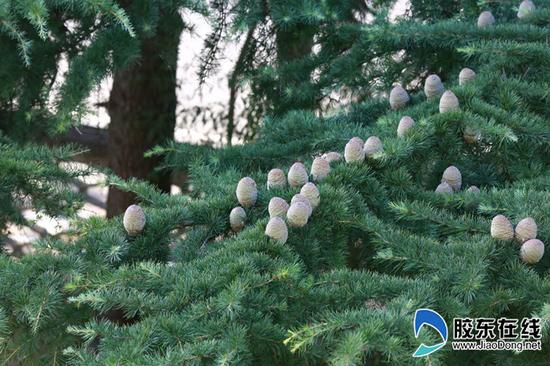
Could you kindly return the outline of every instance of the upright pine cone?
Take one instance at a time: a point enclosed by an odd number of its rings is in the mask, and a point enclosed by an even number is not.
[[[301,189],[300,194],[306,197],[309,201],[312,207],[312,209],[314,209],[319,205],[320,201],[320,193],[318,189],[315,184],[314,184],[310,182],[304,185]]]
[[[229,218],[231,228],[234,232],[238,232],[242,230],[244,228],[247,216],[245,211],[242,207],[238,206],[234,208],[231,210]]]
[[[501,240],[508,241],[514,239],[514,228],[510,222],[504,215],[498,215],[493,218],[491,225],[491,236],[496,239]]]
[[[281,169],[276,168],[269,171],[267,181],[267,188],[270,189],[278,189],[283,188],[285,187],[287,182],[285,174]]]
[[[461,187],[462,182],[462,178],[460,170],[454,166],[449,166],[444,172],[442,176],[442,182],[446,182],[452,187],[454,191],[459,191]]]
[[[493,15],[490,11],[483,11],[479,16],[477,22],[477,26],[481,28],[483,28],[494,24],[495,23],[495,19]]]
[[[364,140],[362,138],[355,136],[350,139],[350,142],[354,142],[360,144],[360,145],[364,145]]]
[[[383,151],[383,145],[380,139],[376,136],[370,136],[365,143],[364,148],[365,155],[368,157],[371,157],[378,153]]]
[[[324,180],[328,175],[330,171],[330,165],[328,161],[327,160],[320,157],[316,157],[313,161],[311,168],[311,175],[313,180],[317,182],[320,181]]]
[[[534,219],[529,217],[523,219],[516,225],[515,232],[515,238],[521,243],[531,239],[535,239],[537,236],[537,225]]]
[[[399,123],[397,130],[397,136],[400,137],[404,137],[408,132],[410,130],[414,127],[415,123],[415,121],[409,116],[405,116],[403,117],[402,117]]]
[[[288,173],[288,182],[291,187],[300,187],[308,182],[308,174],[304,165],[300,162],[295,162],[291,167]]]
[[[340,153],[336,152],[328,152],[324,154],[323,153],[322,158],[326,160],[330,163],[337,161],[339,161],[342,157]]]
[[[447,194],[451,194],[453,193],[453,189],[452,188],[447,182],[443,182],[439,184],[435,191],[436,193]]]
[[[123,225],[125,229],[130,236],[135,236],[141,233],[145,227],[146,221],[146,217],[144,212],[142,208],[138,205],[135,204],[128,207],[125,212],[123,219]]]
[[[408,94],[402,86],[398,85],[391,90],[389,99],[391,108],[395,110],[398,109],[402,108],[406,106],[410,100],[410,98]]]
[[[237,198],[240,204],[244,207],[249,207],[253,206],[256,202],[258,194],[257,187],[255,182],[252,178],[248,177],[243,177],[239,182],[237,186],[236,193]]]
[[[310,201],[306,196],[300,193],[295,195],[294,195],[291,200],[291,206],[296,203],[299,202],[304,204],[307,208],[308,213],[308,217],[310,217],[312,213],[313,209],[312,203]]]
[[[459,85],[464,85],[468,82],[473,80],[476,78],[476,74],[472,69],[468,68],[463,68],[459,74]]]
[[[268,205],[268,210],[270,217],[278,217],[285,218],[289,207],[289,204],[283,199],[279,197],[272,197]]]
[[[432,74],[427,77],[425,81],[424,87],[424,91],[427,97],[429,98],[441,95],[444,91],[444,87],[442,82],[439,76],[435,74]]]
[[[440,101],[439,106],[440,113],[443,113],[454,110],[459,109],[459,103],[458,99],[452,91],[448,90],[446,91],[445,91],[441,97]]]
[[[284,220],[279,217],[272,217],[266,226],[265,235],[283,244],[287,242],[288,236],[288,230]]]
[[[523,0],[519,6],[518,13],[517,11],[517,16],[519,19],[523,19],[529,16],[535,9],[535,4],[530,0]]]
[[[544,254],[545,247],[543,242],[537,239],[531,239],[522,244],[520,251],[520,255],[523,262],[530,264],[534,264],[539,262],[542,258]]]
[[[350,140],[346,145],[345,148],[344,153],[344,157],[347,163],[363,162],[365,158],[365,153],[363,149],[363,145],[362,145],[355,141]]]
[[[290,226],[297,227],[302,227],[306,225],[308,221],[310,215],[310,211],[311,207],[308,207],[305,203],[301,202],[292,203],[287,213],[287,219]]]

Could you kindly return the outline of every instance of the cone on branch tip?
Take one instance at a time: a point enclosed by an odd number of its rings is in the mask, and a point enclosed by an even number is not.
[[[146,222],[146,216],[142,208],[138,205],[133,205],[129,206],[126,210],[124,214],[123,221],[123,225],[129,236],[134,236],[139,235],[143,230],[145,226]]]
[[[291,187],[300,187],[308,182],[308,174],[304,164],[300,162],[296,162],[290,167],[288,174],[288,182]]]
[[[370,136],[365,143],[364,148],[365,155],[368,157],[372,157],[378,153],[382,152],[383,150],[383,145],[381,140],[376,136]]]
[[[436,193],[445,194],[452,194],[453,192],[453,190],[451,186],[446,182],[442,182],[436,187],[435,191]]]
[[[397,85],[391,90],[389,98],[390,106],[393,110],[399,109],[404,107],[409,103],[410,99],[410,98],[407,92],[401,85]]]
[[[459,85],[465,85],[466,83],[471,81],[475,79],[476,78],[476,74],[472,69],[468,68],[463,68],[459,74]]]
[[[320,157],[316,157],[313,161],[311,168],[311,175],[313,180],[317,182],[324,180],[328,175],[330,171],[330,164],[327,160]]]
[[[312,216],[313,207],[309,199],[304,195],[300,193],[298,194],[297,194],[292,197],[290,205],[292,206],[294,204],[299,202],[304,204],[307,208],[308,217]]]
[[[525,0],[520,3],[517,14],[518,19],[523,19],[528,17],[535,9],[536,8],[534,3],[530,0]]]
[[[288,236],[288,229],[283,219],[279,217],[272,217],[266,226],[265,235],[278,242],[283,244],[287,242]]]
[[[258,194],[256,183],[252,178],[248,177],[243,177],[239,182],[237,186],[236,193],[237,198],[241,206],[248,208],[253,206],[256,202]]]
[[[523,219],[516,225],[515,232],[515,237],[518,242],[523,243],[528,240],[537,238],[537,229],[538,231],[537,225],[534,219],[529,217]]]
[[[306,197],[309,201],[312,207],[312,209],[314,209],[319,206],[320,200],[320,193],[317,187],[314,183],[309,182],[304,185],[301,189],[300,194]]]
[[[359,143],[357,144],[364,145],[364,140],[362,138],[355,136],[350,139],[350,142]]]
[[[277,197],[272,197],[268,205],[268,211],[271,218],[274,217],[278,217],[285,218],[289,205],[283,198]]]
[[[231,210],[229,218],[231,228],[234,232],[238,232],[242,230],[244,228],[247,216],[245,211],[242,207],[238,206],[234,208]]]
[[[345,147],[344,154],[345,162],[350,163],[363,162],[365,158],[365,151],[364,153],[363,145],[358,143],[358,142],[350,140],[346,145]]]
[[[443,173],[442,178],[442,182],[446,182],[452,187],[454,191],[459,191],[461,188],[462,182],[462,178],[460,170],[457,167],[453,166],[449,166]]]
[[[340,153],[336,152],[328,152],[324,154],[323,153],[322,158],[326,160],[330,163],[335,162],[341,160],[342,157]]]
[[[492,219],[491,228],[491,235],[494,239],[506,241],[511,241],[514,237],[514,229],[510,221],[503,215],[497,215]]]
[[[544,251],[545,247],[543,242],[537,239],[531,239],[522,244],[520,251],[520,256],[523,262],[529,264],[533,264],[537,263],[541,260],[544,255]]]
[[[399,137],[403,137],[414,127],[415,123],[415,121],[409,116],[405,116],[403,117],[402,117],[399,123],[397,130],[397,136]]]
[[[493,15],[490,11],[483,11],[479,16],[477,22],[477,26],[480,28],[484,28],[492,25],[495,23],[495,19]]]
[[[295,202],[290,205],[289,211],[288,209],[287,214],[287,220],[290,226],[295,227],[302,227],[306,225],[308,221],[310,214],[311,207],[307,204],[303,202]]]
[[[439,76],[435,74],[432,74],[427,77],[424,84],[424,92],[428,98],[436,97],[437,96],[441,95],[444,91],[444,86]]]
[[[267,181],[267,186],[268,190],[271,189],[278,189],[283,188],[286,186],[287,182],[285,173],[281,169],[277,168],[276,168],[269,170]]]
[[[459,109],[459,103],[458,99],[452,91],[448,90],[443,93],[443,94],[440,99],[439,108],[440,113],[443,113]]]

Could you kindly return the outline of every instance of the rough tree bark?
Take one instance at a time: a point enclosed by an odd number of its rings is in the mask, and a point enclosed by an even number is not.
[[[183,23],[179,13],[163,14],[156,33],[153,37],[141,39],[141,57],[134,65],[115,74],[112,88],[107,108],[110,116],[109,133],[109,165],[115,174],[125,179],[132,177],[148,180],[167,192],[170,187],[170,178],[168,173],[153,172],[160,159],[156,158],[144,158],[144,153],[151,148],[173,137],[175,125],[176,109],[176,72],[179,38],[183,28]],[[122,213],[136,199],[133,195],[110,186],[107,204],[107,216],[111,217]]]

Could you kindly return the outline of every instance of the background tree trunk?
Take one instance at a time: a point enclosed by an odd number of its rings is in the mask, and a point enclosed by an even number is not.
[[[302,24],[286,29],[278,29],[276,33],[277,59],[278,64],[281,65],[307,56],[312,52],[314,29],[307,25]],[[274,111],[276,115],[281,115],[292,109],[312,109],[316,106],[314,100],[298,100],[294,98],[285,99],[284,95],[284,90],[278,90],[279,98],[274,104]],[[289,69],[284,78],[289,78],[279,85],[292,85],[294,86],[311,81],[311,75],[307,73],[292,74]]]
[[[109,165],[115,174],[125,179],[132,177],[149,180],[163,190],[170,191],[170,178],[169,173],[152,172],[160,160],[156,158],[144,158],[144,153],[151,148],[172,138],[174,133],[176,112],[176,77],[178,46],[183,23],[179,13],[163,14],[155,35],[149,38],[141,37],[141,58],[129,68],[120,71],[115,74],[107,109],[110,115],[109,134]],[[111,217],[122,213],[135,199],[134,195],[110,186],[107,204],[107,216]]]

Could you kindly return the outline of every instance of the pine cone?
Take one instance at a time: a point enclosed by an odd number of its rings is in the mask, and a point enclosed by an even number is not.
[[[473,80],[476,78],[476,74],[472,69],[468,68],[463,68],[459,74],[459,85],[464,85],[468,82]]]
[[[283,188],[285,187],[287,183],[285,173],[280,169],[276,168],[269,171],[267,181],[267,186],[268,190],[271,189],[278,189]]]
[[[308,217],[310,217],[312,213],[313,208],[312,204],[308,198],[304,195],[300,193],[293,196],[291,200],[291,206],[294,204],[299,202],[305,204],[303,205],[307,206],[308,212]]]
[[[329,152],[324,154],[323,154],[322,158],[326,160],[330,163],[337,161],[339,161],[341,158],[342,157],[340,153],[336,152]]]
[[[447,194],[452,194],[453,192],[453,190],[451,186],[446,182],[441,182],[443,183],[439,184],[435,191],[436,193]]]
[[[537,238],[537,225],[534,219],[529,217],[523,219],[516,225],[515,232],[515,237],[521,244],[528,240]]]
[[[318,157],[316,157],[313,161],[311,168],[311,175],[314,181],[321,181],[325,179],[328,175],[330,171],[330,165],[328,161],[322,158]]]
[[[383,145],[380,139],[376,136],[370,136],[365,143],[364,148],[365,155],[368,157],[371,157],[378,153],[383,151]]]
[[[272,217],[266,226],[265,235],[283,244],[287,242],[288,236],[288,230],[284,220],[279,217]]]
[[[268,211],[271,218],[274,217],[278,217],[285,218],[289,207],[289,204],[283,199],[279,197],[273,197],[270,201],[268,205]]]
[[[320,193],[316,185],[310,182],[310,183],[305,184],[301,189],[300,193],[301,195],[306,197],[311,205],[312,209],[314,209],[319,206],[320,200]]]
[[[364,145],[364,140],[359,137],[355,136],[350,139],[350,142],[352,142],[360,144],[361,146]]]
[[[517,16],[519,19],[523,19],[529,16],[535,9],[535,4],[530,0],[523,0],[519,6],[518,13],[517,11]]]
[[[405,117],[402,117],[399,123],[397,130],[397,136],[400,137],[404,137],[410,129],[414,127],[415,123],[415,122],[412,118],[408,116],[403,116]]]
[[[236,193],[237,198],[240,204],[244,207],[249,207],[253,206],[256,202],[258,194],[257,187],[255,182],[252,178],[248,177],[243,177],[239,182],[237,186]]]
[[[483,28],[494,24],[495,23],[495,19],[493,15],[490,11],[483,11],[479,16],[477,22],[477,26],[481,28]]]
[[[410,98],[408,94],[402,86],[398,85],[391,90],[389,99],[391,108],[395,110],[406,106],[410,100]]]
[[[444,91],[444,86],[439,76],[434,74],[427,76],[424,86],[424,91],[427,97],[429,98],[441,95]]]
[[[491,236],[496,239],[501,240],[508,241],[514,239],[514,230],[512,225],[506,217],[502,215],[498,215],[493,218],[491,225]]]
[[[459,103],[458,99],[452,91],[448,90],[446,91],[445,91],[441,97],[440,101],[439,106],[440,113],[443,113],[454,110],[459,109]]]
[[[287,220],[290,226],[297,227],[302,227],[306,225],[308,221],[309,216],[311,207],[302,202],[296,202],[292,203],[287,213]]]
[[[363,149],[363,145],[361,145],[358,143],[354,141],[350,140],[345,146],[344,157],[347,163],[363,162],[365,158],[365,153]]]
[[[245,211],[242,207],[238,206],[234,208],[231,210],[229,218],[231,228],[234,232],[238,232],[242,230],[244,228],[247,216]]]
[[[130,236],[136,236],[142,232],[146,223],[146,217],[144,211],[139,205],[135,205],[135,204],[128,207],[125,212],[123,219],[123,224],[125,229]]]
[[[480,190],[477,186],[473,185],[471,186],[466,190],[471,193],[475,193],[476,194],[481,192]]]
[[[446,182],[452,187],[454,191],[459,191],[461,187],[462,181],[461,173],[457,167],[453,166],[449,166],[444,172],[442,176],[442,182]]]
[[[300,187],[308,182],[308,174],[306,170],[304,165],[300,162],[295,162],[291,167],[288,173],[288,182],[291,187]]]
[[[523,262],[529,264],[534,264],[539,262],[542,258],[544,254],[544,243],[537,239],[531,239],[522,244],[520,251],[520,255]]]

